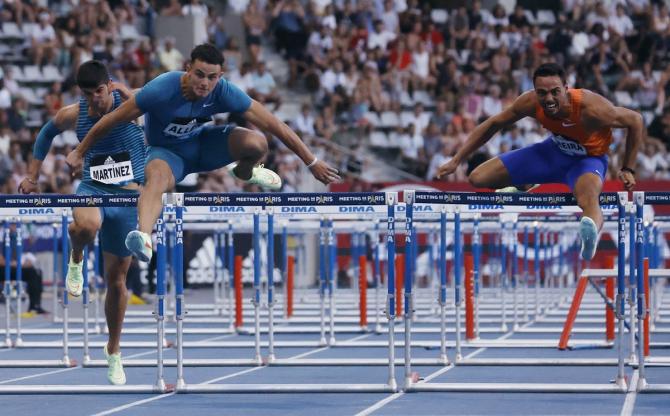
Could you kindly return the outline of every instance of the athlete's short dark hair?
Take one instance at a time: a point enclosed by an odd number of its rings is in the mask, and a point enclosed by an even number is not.
[[[536,68],[533,74],[533,82],[534,84],[537,77],[543,77],[558,76],[561,80],[564,85],[566,82],[566,76],[565,71],[560,65],[553,63],[545,63]]]
[[[204,43],[196,46],[191,53],[191,61],[192,63],[198,60],[209,64],[218,65],[223,65],[224,61],[224,57],[220,50],[213,45],[208,43]]]
[[[102,62],[95,60],[89,60],[79,66],[76,77],[76,82],[79,88],[96,88],[101,85],[107,83],[110,79],[109,73],[106,66]]]

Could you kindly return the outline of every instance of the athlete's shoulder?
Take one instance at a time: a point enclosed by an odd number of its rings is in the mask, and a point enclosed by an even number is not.
[[[135,96],[136,105],[144,112],[153,111],[163,111],[164,107],[170,103],[176,96],[181,96],[180,79],[183,72],[177,71],[172,71],[161,74],[147,83]]]
[[[73,128],[77,121],[79,113],[79,103],[77,102],[66,106],[62,108],[54,115],[53,119],[53,123],[62,131],[67,130]]]
[[[156,77],[150,81],[145,85],[143,89],[150,88],[163,88],[180,90],[180,80],[183,73],[182,71],[170,71],[161,74]]]
[[[515,101],[511,104],[511,110],[517,113],[521,114],[525,116],[533,116],[535,112],[538,102],[537,97],[534,90],[528,90],[519,95]]]
[[[221,76],[212,94],[214,99],[222,105],[226,112],[243,113],[251,106],[251,98],[242,90],[234,84]]]
[[[611,112],[614,105],[610,100],[595,92],[587,89],[581,89],[581,109],[582,119],[587,122],[590,121],[602,119],[606,114]]]

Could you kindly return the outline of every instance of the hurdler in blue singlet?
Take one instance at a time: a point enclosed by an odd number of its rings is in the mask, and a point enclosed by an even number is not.
[[[232,126],[202,126],[211,119],[212,115],[220,113],[245,113],[251,105],[251,98],[236,86],[221,78],[211,93],[205,97],[194,101],[187,100],[182,94],[181,78],[185,72],[171,71],[160,75],[145,85],[135,96],[137,106],[145,115],[145,130],[149,146],[147,163],[154,159],[164,160],[170,167],[177,183],[189,173],[215,170],[232,162],[228,149],[228,136],[232,130]]]
[[[118,125],[106,136],[89,149],[85,156],[82,174],[82,181],[76,191],[77,195],[89,195],[119,193],[137,193],[122,187],[131,183],[144,184],[144,169],[146,157],[146,147],[142,128],[134,123],[124,123]],[[100,237],[102,250],[121,257],[126,257],[131,255],[124,243],[126,235],[137,227],[137,207],[106,207],[101,209],[102,225],[100,232]],[[100,119],[89,115],[88,101],[81,97],[79,104],[79,112],[76,127],[77,138],[82,141],[90,129]],[[114,102],[112,110],[116,109],[121,103],[119,92],[113,92]]]

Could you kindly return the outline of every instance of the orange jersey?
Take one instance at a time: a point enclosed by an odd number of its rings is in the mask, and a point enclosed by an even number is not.
[[[556,119],[546,116],[542,107],[539,103],[536,106],[536,118],[543,127],[556,135],[554,141],[567,153],[578,155],[600,156],[606,154],[612,141],[612,132],[610,128],[604,128],[591,133],[587,132],[581,122],[581,113],[583,93],[583,89],[568,89],[571,103],[571,112],[568,118],[564,119]]]

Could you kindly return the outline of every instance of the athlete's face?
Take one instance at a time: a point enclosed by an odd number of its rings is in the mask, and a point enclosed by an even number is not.
[[[547,115],[554,116],[558,115],[562,108],[567,108],[568,104],[569,104],[567,92],[567,87],[558,76],[549,76],[545,77],[536,77],[534,85],[537,98]]]
[[[194,95],[199,98],[203,98],[210,94],[219,80],[222,74],[222,70],[221,65],[211,64],[196,60],[190,66],[188,71],[190,88],[193,94]]]
[[[96,88],[81,88],[82,93],[86,99],[92,112],[100,114],[105,113],[109,108],[112,99],[111,88],[111,81],[106,82],[108,83],[98,85]]]

